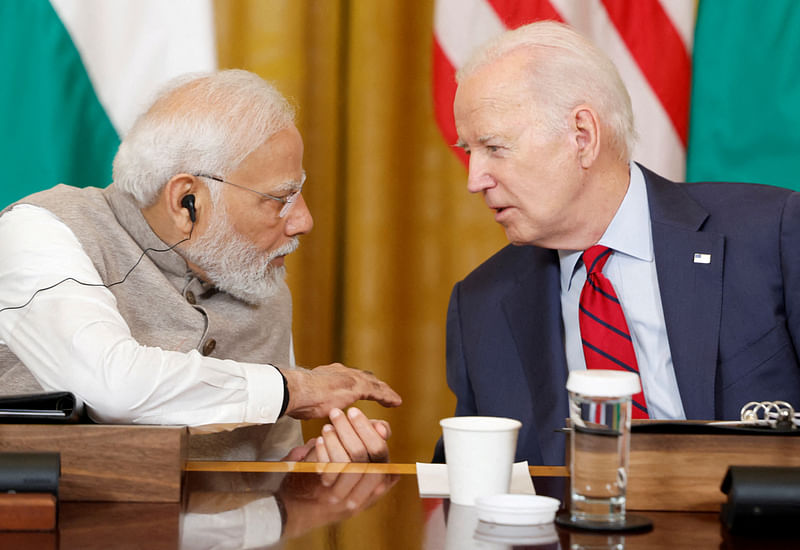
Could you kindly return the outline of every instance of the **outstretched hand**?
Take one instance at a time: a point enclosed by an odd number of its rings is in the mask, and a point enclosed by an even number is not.
[[[321,418],[327,416],[334,409],[343,409],[360,399],[373,400],[386,407],[396,407],[402,403],[402,399],[389,385],[375,377],[372,373],[347,367],[339,363],[321,366],[310,370],[301,368],[293,369],[281,369],[282,374],[286,377],[289,395],[289,401],[286,412],[289,416],[300,419]]]

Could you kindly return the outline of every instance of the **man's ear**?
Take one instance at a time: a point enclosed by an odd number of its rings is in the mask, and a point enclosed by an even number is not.
[[[588,168],[592,165],[599,155],[600,150],[601,130],[598,118],[594,110],[586,104],[577,107],[572,111],[570,121],[571,129],[574,133],[574,137],[577,148],[578,159],[582,168]]]
[[[174,176],[164,185],[163,194],[167,216],[171,221],[176,230],[188,235],[199,218],[202,207],[202,201],[197,177],[183,173]]]

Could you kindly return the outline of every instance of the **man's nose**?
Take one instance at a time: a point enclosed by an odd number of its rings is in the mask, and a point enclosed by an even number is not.
[[[494,185],[494,181],[487,171],[484,163],[479,159],[479,155],[473,154],[469,156],[468,176],[467,189],[470,193],[479,193]]]
[[[287,219],[285,229],[287,235],[290,236],[300,235],[309,233],[313,227],[313,218],[301,192],[287,214]]]

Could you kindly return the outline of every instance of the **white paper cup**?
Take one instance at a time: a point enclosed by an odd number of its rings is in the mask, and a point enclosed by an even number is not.
[[[510,487],[511,473],[516,449],[517,437],[521,422],[510,418],[474,416],[464,416],[441,419],[440,423],[442,427],[448,474],[451,503],[473,506],[476,498],[495,494],[508,493]]]

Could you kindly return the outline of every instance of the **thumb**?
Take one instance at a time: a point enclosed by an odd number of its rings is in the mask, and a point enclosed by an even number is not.
[[[390,425],[387,421],[383,420],[375,419],[370,419],[371,422],[375,430],[384,440],[388,440],[391,436],[391,429]]]

